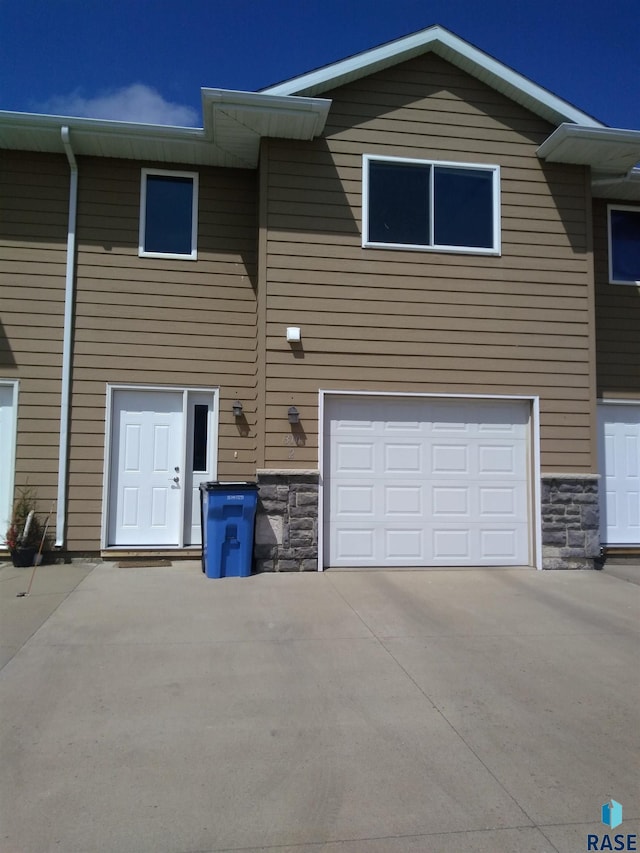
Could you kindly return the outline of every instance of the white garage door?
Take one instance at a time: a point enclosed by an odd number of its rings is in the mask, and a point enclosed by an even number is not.
[[[328,566],[447,566],[526,565],[531,564],[529,478],[529,404],[525,401],[499,401],[441,398],[328,395],[324,431],[324,563]]]
[[[640,405],[600,404],[599,408],[599,456],[602,479],[600,491],[601,540],[608,545],[640,545]]]

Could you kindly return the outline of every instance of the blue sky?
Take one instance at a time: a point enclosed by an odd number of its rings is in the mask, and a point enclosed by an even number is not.
[[[200,87],[255,90],[438,23],[609,125],[640,129],[640,49],[637,36],[640,0],[431,0],[208,0],[0,0],[0,109],[180,124],[201,125]]]

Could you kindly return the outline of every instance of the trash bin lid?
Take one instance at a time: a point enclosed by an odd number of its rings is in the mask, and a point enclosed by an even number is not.
[[[230,482],[210,481],[201,483],[199,487],[201,491],[218,491],[222,490],[227,491],[239,491],[243,490],[250,491],[257,490],[258,487],[256,482],[250,481],[236,481]]]

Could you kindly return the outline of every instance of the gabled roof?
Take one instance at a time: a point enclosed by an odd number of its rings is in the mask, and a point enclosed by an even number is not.
[[[268,88],[259,93],[202,88],[203,128],[190,128],[0,111],[0,148],[63,153],[61,127],[68,127],[74,153],[81,155],[124,158],[190,165],[212,165],[234,168],[257,168],[261,137],[309,140],[321,135],[332,101],[318,97],[336,88],[424,54],[433,52],[556,126],[555,130],[538,150],[538,157],[549,161],[591,166],[594,194],[615,193],[617,197],[640,200],[640,182],[634,165],[640,162],[640,131],[612,129],[440,26],[436,25]]]
[[[605,127],[602,123],[465,41],[439,25],[435,25],[426,29],[264,89],[263,94],[316,97],[336,88],[424,54],[431,52],[439,56],[555,125],[570,122],[592,127]]]

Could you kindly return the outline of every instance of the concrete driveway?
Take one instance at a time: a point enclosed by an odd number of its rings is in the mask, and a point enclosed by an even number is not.
[[[399,853],[476,851],[480,853],[570,853],[587,850],[587,834],[640,833],[639,747],[640,671],[638,648],[640,587],[603,572],[537,572],[530,570],[335,572],[206,580],[195,562],[168,568],[119,569],[109,565],[41,567],[29,598],[15,598],[28,580],[29,570],[0,569],[3,665],[0,675],[0,850],[4,853],[193,853],[267,850],[271,853]],[[623,826],[610,831],[600,823],[600,806],[612,797],[624,805]]]

